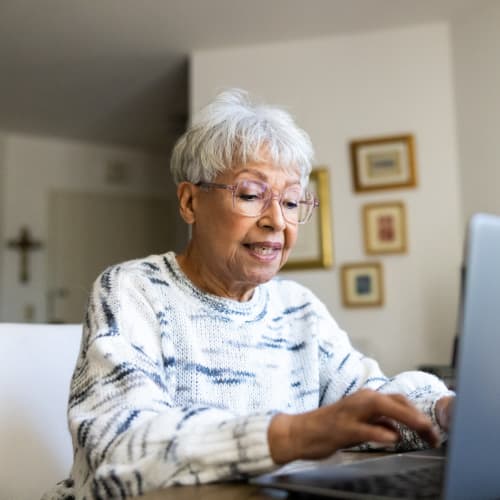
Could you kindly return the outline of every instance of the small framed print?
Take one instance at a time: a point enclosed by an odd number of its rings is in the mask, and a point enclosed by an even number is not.
[[[355,140],[350,142],[351,163],[354,188],[356,192],[412,187],[416,186],[416,172],[414,138],[411,134],[403,135]]]
[[[367,254],[405,253],[407,249],[406,220],[405,205],[401,202],[386,202],[382,203],[375,203],[363,205],[364,246]]]
[[[297,242],[283,270],[292,270],[318,268],[328,268],[332,266],[333,262],[332,237],[332,228],[330,212],[329,169],[323,167],[319,167],[312,170],[310,175],[308,188],[316,197],[319,201],[319,207],[315,209],[310,221],[305,224],[299,226]]]
[[[344,307],[374,307],[383,305],[383,284],[382,267],[380,263],[351,263],[342,265],[341,269],[342,291],[342,299]]]

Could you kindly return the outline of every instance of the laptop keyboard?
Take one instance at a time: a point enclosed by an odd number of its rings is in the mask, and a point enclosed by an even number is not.
[[[360,493],[384,496],[391,498],[438,498],[441,496],[444,472],[444,463],[438,462],[418,468],[400,473],[389,475],[380,475],[368,476],[351,480],[336,481],[330,488],[337,490],[349,491],[355,493]]]

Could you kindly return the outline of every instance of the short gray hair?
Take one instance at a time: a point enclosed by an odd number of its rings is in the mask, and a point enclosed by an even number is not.
[[[262,104],[252,103],[247,92],[240,89],[231,89],[218,94],[214,101],[202,109],[186,132],[179,139],[173,149],[170,165],[171,173],[176,184],[185,181],[196,183],[202,181],[212,181],[221,173],[234,166],[270,160],[274,165],[299,172],[302,186],[306,185],[311,169],[313,150],[309,135],[296,125],[290,114],[282,109]]]

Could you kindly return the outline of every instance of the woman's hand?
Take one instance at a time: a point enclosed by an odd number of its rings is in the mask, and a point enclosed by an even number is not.
[[[432,446],[438,445],[438,435],[432,424],[431,419],[422,413],[404,396],[395,394],[383,394],[367,389],[363,389],[330,405],[308,412],[296,415],[278,414],[272,419],[268,432],[268,438],[271,455],[275,463],[282,464],[298,459],[320,459],[330,455],[339,449],[370,441],[386,444],[393,444],[399,440],[400,436],[392,422],[396,421],[414,430]]]

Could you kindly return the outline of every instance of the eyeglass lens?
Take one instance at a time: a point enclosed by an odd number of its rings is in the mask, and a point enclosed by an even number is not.
[[[234,208],[244,215],[253,217],[261,214],[267,207],[273,196],[273,192],[266,184],[252,181],[241,181],[237,185],[233,194]],[[281,193],[280,202],[284,218],[290,222],[295,223],[305,223],[309,218],[313,208],[313,197],[311,193],[307,192],[303,193],[299,186],[293,186],[286,189]]]

